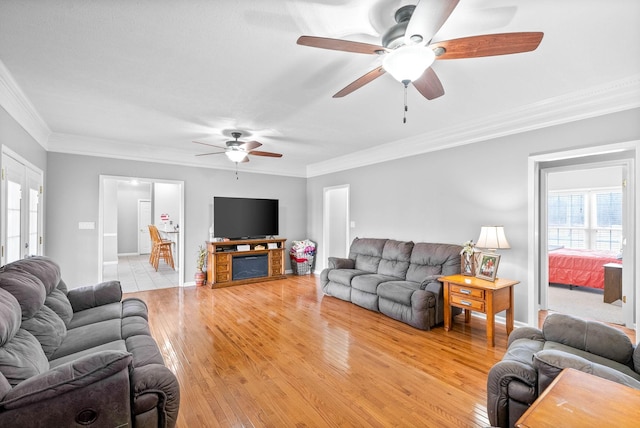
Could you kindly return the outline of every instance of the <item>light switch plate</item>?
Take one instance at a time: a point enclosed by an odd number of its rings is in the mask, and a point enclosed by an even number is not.
[[[95,229],[95,222],[79,222],[78,224],[78,228],[82,230],[91,230]]]

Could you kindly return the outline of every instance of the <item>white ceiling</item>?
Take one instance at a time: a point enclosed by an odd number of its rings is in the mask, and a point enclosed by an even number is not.
[[[387,74],[342,99],[332,99],[333,94],[380,63],[378,57],[303,47],[295,43],[300,34],[339,38],[380,44],[380,34],[394,23],[392,14],[399,6],[417,1],[380,0],[256,1],[220,0],[86,0],[0,0],[0,99],[7,110],[23,117],[22,124],[47,150],[232,169],[236,167],[222,155],[195,157],[208,150],[191,140],[223,144],[235,129],[264,144],[261,150],[284,153],[281,159],[256,157],[239,166],[240,170],[299,176],[309,176],[401,156],[640,106],[640,2],[636,0],[462,0],[433,41],[488,33],[542,31],[546,35],[535,52],[489,58],[437,61],[433,66],[443,84],[446,95],[430,102],[409,87],[407,123],[403,125],[403,87]]]

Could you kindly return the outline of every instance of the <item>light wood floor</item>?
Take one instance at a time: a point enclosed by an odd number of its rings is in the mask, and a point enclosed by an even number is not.
[[[167,365],[178,377],[181,387],[181,403],[178,427],[449,427],[483,427],[489,425],[486,410],[486,379],[490,367],[503,357],[506,347],[506,333],[503,325],[496,325],[496,348],[487,347],[484,321],[473,317],[470,324],[465,325],[461,316],[456,318],[451,332],[447,332],[440,326],[429,332],[418,330],[380,314],[331,297],[322,296],[317,276],[291,276],[284,280],[216,289],[205,287],[174,288],[126,294],[143,298],[149,306],[151,330],[159,345]]]

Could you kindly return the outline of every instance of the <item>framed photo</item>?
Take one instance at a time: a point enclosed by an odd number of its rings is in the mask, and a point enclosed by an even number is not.
[[[477,267],[476,277],[490,281],[494,281],[496,277],[498,268],[499,261],[501,256],[499,254],[491,253],[481,253],[479,266]]]

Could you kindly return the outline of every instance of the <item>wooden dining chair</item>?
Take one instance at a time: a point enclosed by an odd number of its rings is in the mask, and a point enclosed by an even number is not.
[[[160,258],[173,269],[175,269],[172,248],[173,242],[170,240],[162,239],[156,225],[148,225],[152,243],[152,248],[150,258],[150,262],[157,272],[158,268]]]

